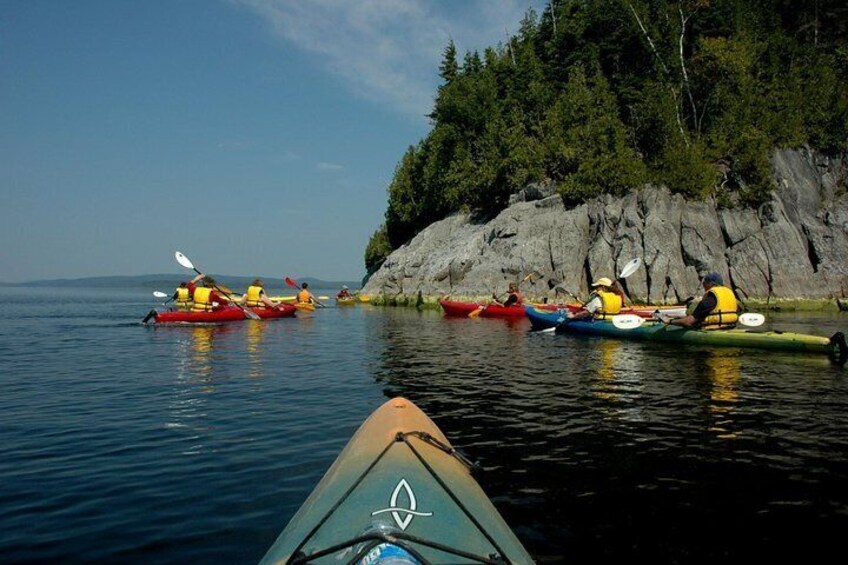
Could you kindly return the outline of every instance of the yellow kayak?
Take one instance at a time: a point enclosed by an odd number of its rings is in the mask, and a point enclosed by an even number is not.
[[[299,310],[304,311],[315,311],[316,308],[314,304],[307,302],[297,302],[293,305]]]
[[[357,298],[359,302],[364,303],[369,303],[370,301],[370,296],[368,295],[358,295]]]
[[[356,298],[352,297],[348,297],[350,298],[335,298],[337,306],[351,306],[356,304]]]
[[[277,295],[279,296],[268,296],[272,301],[277,302],[290,303],[296,300],[296,295],[287,295],[283,296]]]

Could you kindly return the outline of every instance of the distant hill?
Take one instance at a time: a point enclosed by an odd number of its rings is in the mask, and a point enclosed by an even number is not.
[[[157,289],[167,291],[188,278],[184,272],[180,274],[157,274],[133,276],[111,276],[64,279],[39,280],[17,283],[4,283],[0,282],[0,286],[13,287],[77,287],[94,288]],[[308,277],[297,279],[298,283],[307,282],[311,288],[334,289],[346,285],[353,289],[359,288],[361,284],[357,281],[330,281]],[[244,289],[253,281],[254,277],[221,275],[215,277],[218,282],[234,289]],[[288,288],[283,280],[277,277],[262,277],[267,288],[275,291],[280,288]]]

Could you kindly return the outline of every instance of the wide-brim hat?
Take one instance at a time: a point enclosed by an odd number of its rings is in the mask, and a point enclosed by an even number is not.
[[[591,286],[593,287],[602,286],[612,286],[613,283],[609,278],[603,277],[594,282]]]

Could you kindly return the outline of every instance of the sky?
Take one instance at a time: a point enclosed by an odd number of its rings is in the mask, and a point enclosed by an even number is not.
[[[539,12],[545,0],[112,0],[0,0],[0,283],[56,278],[181,272],[173,253],[181,250],[200,269],[213,274],[354,280],[364,276],[363,254],[369,238],[383,221],[389,182],[404,151],[427,135],[442,53],[451,38],[461,55],[503,42],[531,6]]]

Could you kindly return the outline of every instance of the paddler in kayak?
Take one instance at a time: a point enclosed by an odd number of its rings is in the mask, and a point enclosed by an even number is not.
[[[213,311],[221,309],[229,303],[229,299],[216,291],[216,286],[214,278],[205,275],[201,273],[187,283],[187,287],[191,293],[193,302],[191,311],[196,312]]]
[[[190,310],[192,303],[192,292],[189,290],[187,282],[183,282],[176,288],[175,292],[171,298],[174,302],[178,310]]]
[[[508,292],[507,296],[503,302],[498,300],[497,296],[493,295],[494,302],[504,307],[515,306],[521,306],[523,302],[523,298],[519,292],[519,285],[513,282],[508,284]]]
[[[694,329],[714,330],[735,328],[738,317],[738,304],[737,299],[732,289],[723,285],[723,279],[719,273],[711,272],[705,276],[702,282],[705,292],[704,296],[690,315],[670,320],[668,324]]]
[[[298,303],[316,304],[320,306],[324,306],[321,302],[316,299],[308,289],[308,283],[304,282],[301,286],[301,289],[298,293],[296,298]]]
[[[353,296],[350,292],[348,287],[345,285],[343,285],[340,291],[337,293],[336,298],[339,299],[348,299],[353,298]]]
[[[591,285],[593,290],[589,297],[588,301],[578,310],[567,315],[568,319],[590,319],[603,320],[619,314],[627,297],[618,281],[613,281],[606,277],[602,277],[597,280]]]
[[[246,307],[255,308],[283,309],[283,306],[275,303],[268,297],[264,289],[264,282],[257,277],[248,288],[246,294],[242,297],[241,304]]]

